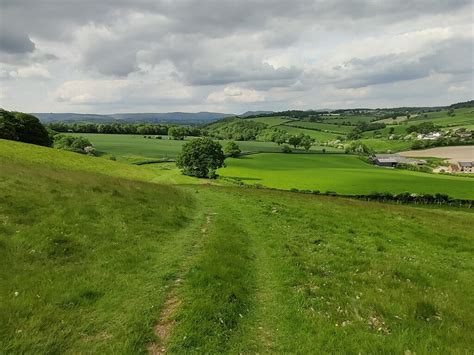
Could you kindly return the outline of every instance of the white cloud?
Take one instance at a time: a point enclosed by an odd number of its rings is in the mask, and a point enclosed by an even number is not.
[[[241,103],[250,103],[261,102],[265,101],[265,95],[261,92],[254,90],[246,89],[233,86],[231,87],[225,87],[222,91],[218,91],[210,93],[207,98],[207,103],[224,103],[228,102]]]

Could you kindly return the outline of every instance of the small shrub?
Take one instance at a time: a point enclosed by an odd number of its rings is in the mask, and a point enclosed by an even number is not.
[[[282,152],[285,153],[292,153],[292,150],[290,146],[285,144],[285,145],[282,146]]]

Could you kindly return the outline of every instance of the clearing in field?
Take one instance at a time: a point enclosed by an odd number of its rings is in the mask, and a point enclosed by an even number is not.
[[[374,192],[381,192],[400,193],[405,192],[431,194],[442,193],[457,198],[474,199],[474,180],[467,177],[457,177],[424,173],[398,169],[376,167],[363,161],[358,156],[346,155],[322,154],[316,155],[286,154],[257,154],[251,156],[226,160],[227,167],[218,170],[220,175],[250,184],[258,184],[269,187],[288,190],[293,188],[305,190],[318,190],[322,192],[330,191],[348,195],[367,194]]]

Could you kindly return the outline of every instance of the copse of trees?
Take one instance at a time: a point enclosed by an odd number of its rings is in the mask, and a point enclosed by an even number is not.
[[[239,146],[234,141],[230,141],[226,143],[224,147],[224,151],[225,155],[232,157],[237,157],[241,154],[241,150]]]
[[[406,128],[406,132],[408,133],[412,133],[414,132],[418,133],[425,134],[436,131],[439,127],[434,124],[431,122],[424,122],[416,125],[412,125]]]
[[[92,155],[96,155],[96,152],[89,140],[83,137],[76,137],[59,134],[54,136],[54,148],[70,151],[78,153]]]
[[[187,136],[189,131],[186,127],[182,126],[173,126],[168,128],[168,136],[176,140],[182,140]]]
[[[159,124],[151,124],[139,123],[135,124],[121,123],[114,123],[110,124],[104,123],[96,124],[98,123],[72,123],[55,122],[49,124],[47,127],[57,132],[64,133],[70,132],[77,133],[90,133],[113,134],[127,134],[150,135],[167,135],[170,128],[175,126]],[[186,136],[201,136],[201,130],[195,127],[179,126],[186,129]]]
[[[220,143],[214,141],[210,138],[204,137],[206,138],[198,138],[184,144],[182,150],[177,159],[176,164],[181,170],[183,174],[200,178],[216,178],[216,170],[224,165],[225,156]]]
[[[0,110],[0,138],[44,146],[51,146],[52,140],[47,130],[35,116],[19,112],[11,112],[1,109]]]
[[[256,122],[251,120],[236,118],[231,119],[226,119],[210,125],[207,127],[208,135],[218,139],[228,139],[238,141],[244,141],[255,140],[267,127],[267,125],[261,122]]]

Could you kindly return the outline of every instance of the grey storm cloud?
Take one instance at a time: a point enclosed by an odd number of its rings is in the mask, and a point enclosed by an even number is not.
[[[34,51],[35,45],[26,33],[1,26],[0,27],[0,51],[5,52],[11,54],[19,54],[30,53]]]

